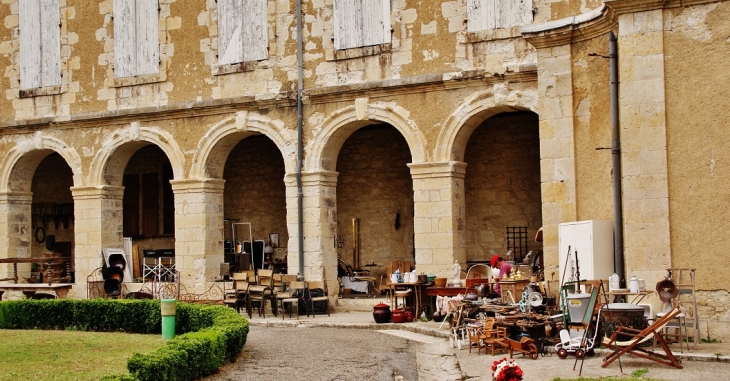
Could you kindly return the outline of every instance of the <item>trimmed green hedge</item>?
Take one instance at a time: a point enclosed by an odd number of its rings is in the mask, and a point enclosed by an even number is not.
[[[244,346],[249,329],[248,321],[234,310],[223,306],[193,304],[177,302],[176,307],[176,337],[168,341],[165,346],[147,355],[134,354],[127,363],[130,375],[105,376],[104,380],[193,380],[213,373],[227,361],[232,361]],[[27,300],[0,302],[0,329],[70,329],[90,331],[119,331],[146,334],[161,334],[160,300],[118,300],[104,299],[82,300],[58,299],[54,300]]]

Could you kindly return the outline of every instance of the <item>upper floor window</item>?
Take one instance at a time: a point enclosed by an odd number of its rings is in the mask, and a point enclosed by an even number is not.
[[[533,16],[532,9],[532,0],[467,0],[467,28],[468,32],[473,32],[514,27],[532,23]]]
[[[222,65],[253,61],[268,59],[267,1],[268,0],[218,0],[218,63]]]
[[[61,85],[60,53],[60,15],[59,0],[19,0],[19,4],[20,68],[20,90],[27,90]]]
[[[390,0],[334,0],[334,45],[337,50],[391,43],[390,15]]]
[[[159,72],[159,64],[158,9],[158,0],[113,0],[114,30],[114,52],[115,60],[114,73],[116,78],[129,77],[148,74],[155,74]]]

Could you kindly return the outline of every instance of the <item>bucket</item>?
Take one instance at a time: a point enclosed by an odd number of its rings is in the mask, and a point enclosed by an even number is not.
[[[447,278],[435,278],[434,281],[434,287],[445,287],[446,285]]]
[[[583,322],[589,303],[591,295],[586,293],[577,293],[575,294],[568,294],[566,298],[568,309],[569,314],[571,323],[579,323]]]

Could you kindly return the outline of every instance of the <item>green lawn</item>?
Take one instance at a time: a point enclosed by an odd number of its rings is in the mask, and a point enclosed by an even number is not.
[[[32,380],[36,381],[49,380],[61,381],[82,380],[97,380],[106,375],[127,373],[126,364],[128,358],[134,353],[147,353],[161,347],[165,342],[160,335],[149,335],[117,333],[68,331],[34,330],[0,330],[0,381]]]

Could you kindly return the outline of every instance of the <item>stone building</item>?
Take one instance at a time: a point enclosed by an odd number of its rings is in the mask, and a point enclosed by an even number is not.
[[[610,31],[618,37],[619,94],[625,275],[645,278],[649,286],[662,279],[666,267],[696,267],[701,319],[713,337],[727,337],[728,286],[719,264],[725,257],[722,230],[728,220],[726,180],[730,180],[730,150],[724,149],[727,72],[718,69],[728,53],[730,4],[724,1],[655,2],[643,0],[586,1],[384,0],[166,0],[0,0],[0,56],[0,237],[0,258],[43,256],[47,235],[71,246],[75,274],[74,297],[86,297],[86,276],[102,264],[101,249],[121,246],[122,237],[130,237],[142,249],[174,248],[182,283],[190,290],[203,292],[219,273],[224,247],[224,220],[250,221],[255,240],[279,234],[279,255],[287,260],[288,272],[325,280],[334,288],[338,253],[349,263],[357,250],[361,265],[410,259],[418,272],[448,274],[452,262],[479,262],[507,251],[506,227],[523,227],[530,237],[544,226],[543,246],[546,274],[558,268],[558,224],[573,220],[613,220],[611,152],[597,149],[611,146],[608,41]],[[72,205],[73,219],[66,223],[39,219],[49,205]],[[297,6],[301,5],[301,34],[297,26]],[[0,279],[13,270],[0,265]]]

